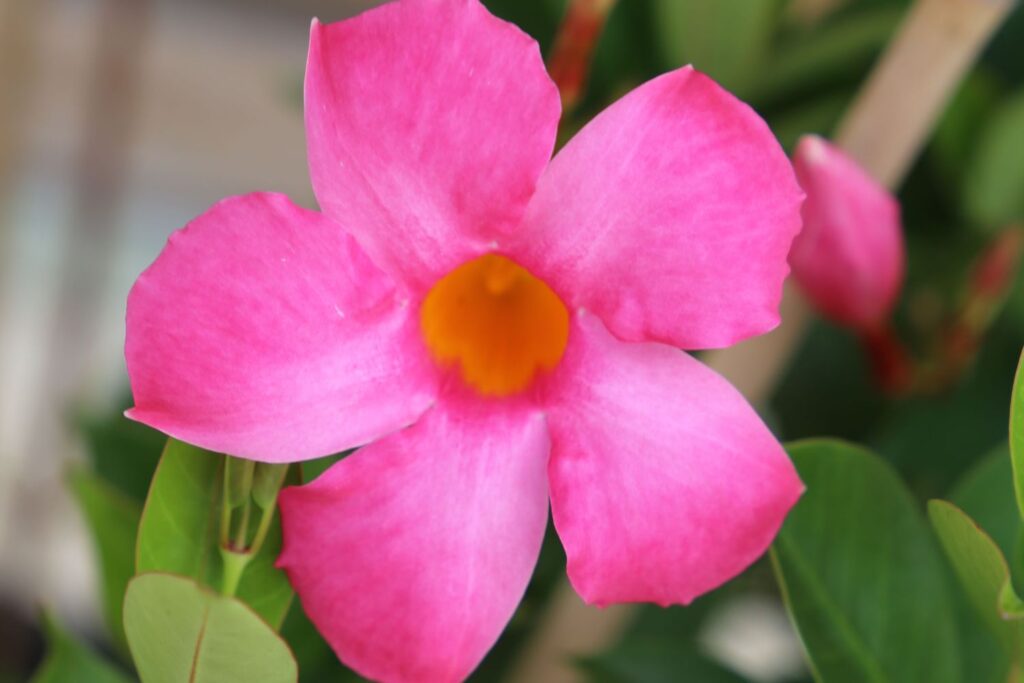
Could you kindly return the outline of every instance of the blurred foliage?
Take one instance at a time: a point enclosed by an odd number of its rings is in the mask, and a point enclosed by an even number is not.
[[[44,662],[32,679],[32,683],[129,683],[131,678],[103,659],[89,648],[78,642],[60,625],[50,616],[44,614],[43,619],[48,641],[49,651]]]
[[[1011,381],[1024,336],[1024,283],[1018,281],[1007,307],[990,332],[973,367],[959,384],[941,395],[895,400],[885,397],[873,384],[859,345],[845,332],[820,321],[812,326],[764,412],[783,440],[828,434],[867,444],[896,469],[907,490],[873,459],[863,475],[906,523],[891,529],[878,520],[880,538],[913,537],[908,543],[924,546],[919,516],[927,498],[946,495],[985,529],[1016,567],[1023,566],[1006,450],[981,459],[1005,441]],[[595,52],[591,81],[580,107],[563,128],[568,134],[639,82],[688,62],[730,87],[765,117],[787,150],[805,132],[829,135],[904,13],[908,0],[852,0],[815,22],[796,15],[787,0],[620,0]],[[897,323],[914,350],[924,350],[955,303],[969,265],[992,232],[1011,220],[1024,221],[1024,11],[1019,6],[958,91],[900,192],[908,239],[908,280]],[[74,487],[99,549],[109,626],[118,632],[110,596],[125,580],[124,567],[134,567],[134,544],[113,540],[124,533],[129,508],[145,501],[165,437],[122,417],[119,409],[106,416],[79,421],[90,453],[89,468],[73,472]],[[579,662],[591,680],[625,682],[690,680],[710,682],[744,680],[712,660],[698,643],[707,616],[735,592],[773,593],[768,563],[761,562],[736,581],[684,608],[644,607],[622,638],[607,652]],[[472,678],[478,681],[500,680],[542,619],[554,587],[564,574],[565,557],[550,528],[532,584],[505,633]],[[297,658],[303,683],[361,680],[341,666],[294,601],[281,630]],[[951,590],[962,670],[978,672],[975,680],[998,680],[998,661],[970,606]],[[546,53],[565,7],[565,0],[484,0],[491,9],[537,38]],[[51,629],[52,661],[71,662],[83,672],[103,667],[59,630]],[[791,545],[814,525],[799,514],[787,536]],[[800,504],[828,516],[833,501],[818,502],[818,492]],[[309,480],[337,459],[331,457],[302,468]],[[956,646],[944,642],[931,647],[934,655],[952,657]],[[816,483],[818,473],[807,470],[805,480]],[[951,575],[927,580],[953,582]]]
[[[115,644],[123,654],[128,651],[122,621],[122,601],[128,582],[135,572],[135,551],[137,530],[142,512],[140,505],[93,472],[77,467],[69,473],[68,483],[92,534],[98,558],[103,612],[106,623]]]

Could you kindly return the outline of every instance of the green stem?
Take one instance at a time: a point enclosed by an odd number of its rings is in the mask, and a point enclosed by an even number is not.
[[[223,469],[223,494],[221,504],[220,544],[223,548],[230,544],[230,535],[232,512],[233,509],[230,503],[229,492],[230,483],[229,480],[229,468],[226,463]]]
[[[247,500],[243,505],[241,521],[235,537],[233,548],[239,551],[243,551],[246,549],[249,523],[251,514],[251,503]]]
[[[254,539],[249,550],[253,556],[258,554],[265,540],[271,526],[276,510],[276,504],[277,496],[275,495],[268,506],[262,509],[260,519]]]
[[[221,554],[223,567],[221,593],[227,596],[234,596],[237,591],[241,578],[247,566],[253,557],[253,553],[243,552],[237,552],[227,548],[221,547]]]

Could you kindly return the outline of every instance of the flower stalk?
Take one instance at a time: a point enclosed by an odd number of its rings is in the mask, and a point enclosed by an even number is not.
[[[223,495],[221,503],[220,549],[223,568],[221,586],[221,593],[231,596],[236,593],[245,569],[262,548],[270,531],[277,508],[278,494],[285,481],[289,465],[260,463],[225,455]],[[261,511],[255,532],[250,543],[249,534],[254,505]],[[232,534],[233,512],[241,507],[241,515],[236,531]]]

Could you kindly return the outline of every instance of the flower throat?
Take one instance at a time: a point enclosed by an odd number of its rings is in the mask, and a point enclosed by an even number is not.
[[[464,381],[484,396],[507,396],[525,390],[539,371],[553,369],[562,358],[568,338],[568,310],[548,285],[511,259],[495,254],[488,254],[462,264],[440,279],[429,292],[421,308],[421,325],[426,343],[436,361],[446,367],[458,367]]]

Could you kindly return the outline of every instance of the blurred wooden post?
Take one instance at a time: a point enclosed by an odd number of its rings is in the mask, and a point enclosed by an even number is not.
[[[838,129],[836,137],[840,144],[889,188],[898,185],[927,138],[948,97],[1014,3],[1008,0],[918,0]]]
[[[33,78],[36,58],[36,41],[44,0],[25,2],[21,0],[0,0],[0,268],[9,253],[7,242],[10,236],[8,211],[13,193],[14,170],[22,156],[23,138],[23,126],[28,95]]]
[[[901,27],[873,70],[839,127],[836,142],[859,161],[874,176],[890,188],[897,188],[929,134],[933,125],[967,68],[1015,3],[1011,0],[918,0],[909,11]],[[582,679],[573,665],[573,657],[596,653],[613,644],[622,634],[636,610],[635,605],[619,605],[603,609],[585,605],[565,580],[555,590],[543,622],[524,648],[523,655],[509,679],[515,683],[575,683]],[[802,299],[789,287],[782,303],[783,323],[777,330],[727,349],[707,352],[703,361],[727,378],[755,404],[766,400],[797,347],[811,315]]]

